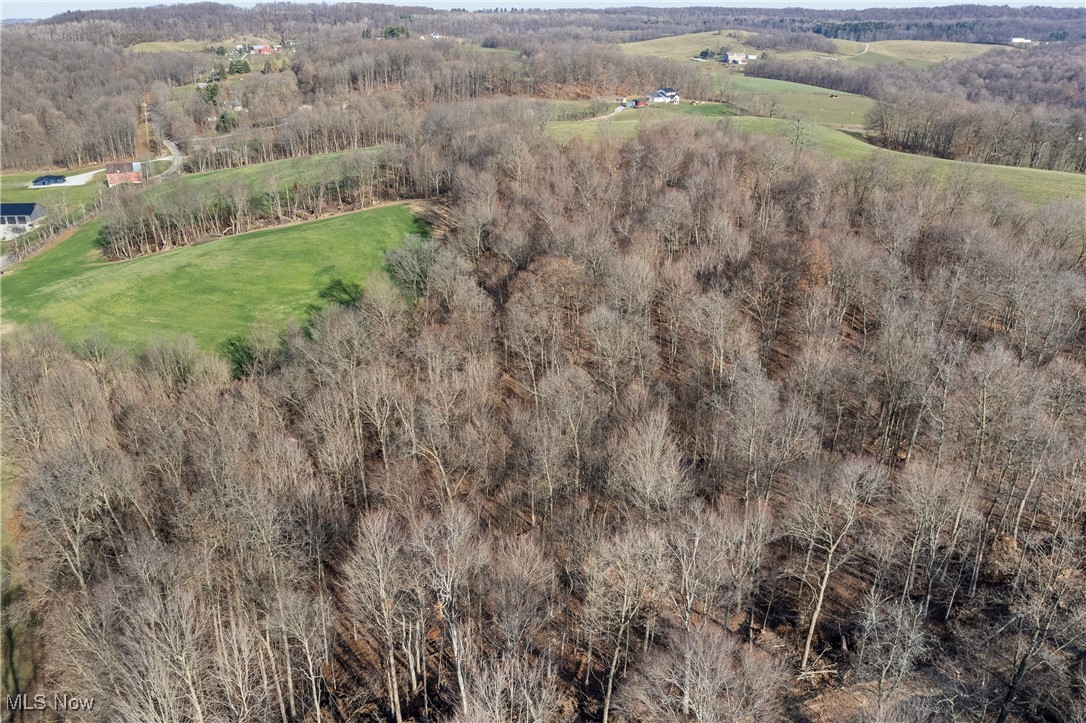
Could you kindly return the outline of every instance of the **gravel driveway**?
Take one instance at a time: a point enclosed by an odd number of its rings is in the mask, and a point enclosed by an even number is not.
[[[84,185],[92,179],[96,174],[104,172],[106,168],[101,168],[80,174],[67,176],[64,182],[47,186],[35,187],[32,182],[27,184],[27,188],[59,188]]]

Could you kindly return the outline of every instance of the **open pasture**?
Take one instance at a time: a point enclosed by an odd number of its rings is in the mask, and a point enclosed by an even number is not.
[[[362,284],[373,271],[382,268],[384,253],[401,242],[407,233],[425,233],[425,227],[408,204],[398,204],[282,227],[267,229],[125,261],[107,262],[96,245],[101,223],[92,220],[63,241],[6,272],[3,283],[4,325],[49,322],[68,341],[75,342],[95,330],[127,348],[138,349],[155,339],[191,334],[202,348],[219,351],[226,340],[260,328],[278,331],[290,320],[304,320],[307,310],[322,303],[318,293],[335,278]]]

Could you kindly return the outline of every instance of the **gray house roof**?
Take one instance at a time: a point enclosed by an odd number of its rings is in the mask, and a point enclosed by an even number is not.
[[[45,216],[46,214],[44,206],[37,203],[0,203],[0,217],[27,217],[32,221]]]

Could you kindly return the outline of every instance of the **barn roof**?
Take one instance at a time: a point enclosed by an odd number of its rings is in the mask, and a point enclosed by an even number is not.
[[[40,205],[36,203],[0,203],[0,216],[31,216]]]

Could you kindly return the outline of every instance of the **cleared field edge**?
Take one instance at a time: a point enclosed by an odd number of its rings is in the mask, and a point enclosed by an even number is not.
[[[1038,206],[1063,200],[1086,197],[1086,176],[1066,172],[1008,166],[1000,166],[922,156],[884,149],[871,144],[851,133],[813,123],[808,129],[807,150],[848,163],[866,160],[875,155],[885,157],[896,166],[910,169],[928,165],[941,177],[956,172],[971,174],[979,183],[1006,186],[1022,196],[1025,201]],[[584,140],[605,139],[623,140],[634,137],[646,115],[632,116],[622,116],[599,120],[552,122],[547,127],[549,135],[566,144],[576,138]],[[795,120],[737,115],[717,120],[732,125],[738,132],[789,139],[795,132]],[[665,117],[655,116],[649,122],[664,121]],[[717,119],[701,119],[708,122]]]
[[[201,347],[216,352],[227,339],[252,332],[255,328],[280,329],[291,319],[303,321],[308,310],[323,305],[317,293],[335,278],[363,285],[370,274],[383,268],[384,253],[399,244],[407,233],[427,233],[423,203],[409,200],[374,206],[318,219],[264,229],[117,263],[103,260],[95,244],[99,223],[92,220],[66,241],[5,274],[3,287],[4,335],[23,324],[51,323],[65,340],[74,344],[95,330],[121,346],[135,350],[156,339],[191,333]]]
[[[877,41],[869,43],[838,39],[830,39],[836,47],[835,54],[803,50],[793,51],[766,51],[769,56],[780,59],[832,59],[867,65],[901,62],[918,67],[928,66],[944,61],[975,57],[995,49],[1018,50],[1009,46],[948,41],[904,40]],[[674,59],[685,59],[705,49],[715,50],[724,45],[737,52],[758,53],[762,52],[744,43],[754,32],[735,29],[723,29],[678,35],[620,44],[620,48],[625,52]]]

